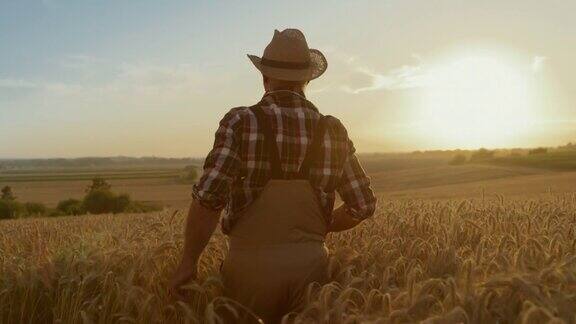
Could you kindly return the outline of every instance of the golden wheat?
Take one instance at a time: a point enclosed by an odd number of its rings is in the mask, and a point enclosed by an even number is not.
[[[429,323],[576,323],[576,195],[549,195],[544,198],[529,200],[508,200],[501,196],[490,199],[456,201],[383,201],[376,216],[350,231],[329,236],[327,243],[332,253],[329,270],[332,282],[323,286],[312,285],[306,293],[306,307],[300,313],[287,315],[284,322],[358,323],[397,323],[422,321]],[[222,289],[218,271],[226,249],[226,240],[219,231],[212,239],[199,265],[199,280],[187,286],[191,302],[174,302],[168,296],[166,286],[180,256],[184,215],[184,211],[166,211],[147,215],[114,215],[32,219],[0,222],[0,323],[104,323],[117,322],[150,323],[157,322],[220,323],[223,315],[240,316],[250,311],[221,296]]]

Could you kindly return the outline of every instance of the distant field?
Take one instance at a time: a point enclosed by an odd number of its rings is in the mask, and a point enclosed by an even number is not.
[[[70,198],[80,199],[85,195],[85,190],[93,178],[100,177],[105,179],[111,184],[114,191],[118,193],[129,193],[132,198],[140,201],[158,203],[164,206],[172,206],[181,207],[187,205],[190,197],[190,184],[182,183],[180,177],[185,174],[181,168],[173,168],[144,167],[83,168],[34,169],[30,170],[5,170],[0,173],[0,187],[7,185],[11,186],[19,201],[24,202],[40,202],[45,204],[49,207],[55,207],[59,201]]]
[[[576,192],[576,172],[561,172],[542,169],[510,166],[499,166],[483,164],[468,164],[459,166],[444,166],[383,172],[371,174],[373,184],[376,191],[384,193],[388,198],[419,198],[434,199],[457,198],[471,198],[489,195],[503,194],[510,197],[521,196],[533,196],[550,193],[557,193]]]
[[[411,154],[402,154],[394,155],[361,155],[359,158],[364,169],[369,173],[386,172],[402,170],[408,170],[442,166],[447,165],[450,159],[446,157],[421,157]]]
[[[132,179],[114,179],[107,181],[112,185],[112,189],[118,193],[128,193],[135,200],[146,202],[158,203],[164,206],[179,207],[184,207],[189,205],[192,184],[181,183],[172,178],[134,178]],[[0,182],[0,186],[7,185],[11,186],[19,201],[31,201],[44,203],[49,207],[55,207],[59,201],[69,198],[81,199],[85,194],[86,187],[91,183],[89,179],[84,180],[35,181],[28,182],[24,181],[14,182]]]
[[[162,178],[176,178],[182,174],[182,168],[149,168],[135,167],[133,168],[110,168],[106,169],[100,168],[93,169],[89,168],[72,168],[17,170],[8,170],[0,171],[0,183],[7,182],[23,182],[46,181],[88,180],[97,177],[102,177],[110,180],[117,179],[139,179]]]
[[[497,157],[489,162],[500,165],[519,166],[545,169],[560,170],[571,170],[576,171],[576,150],[571,150],[569,151],[554,151],[543,154],[524,155],[520,156]]]
[[[162,178],[176,178],[183,172],[180,170],[168,169],[170,170],[145,170],[135,171],[131,170],[123,171],[95,171],[73,172],[57,172],[53,171],[45,172],[38,171],[29,173],[25,172],[17,173],[0,173],[0,182],[22,182],[45,181],[87,180],[89,180],[95,177],[102,177],[109,180],[118,179],[139,179]]]
[[[531,196],[550,193],[576,192],[576,172],[560,171],[511,165],[477,164],[468,164],[457,166],[448,165],[447,160],[439,158],[435,159],[405,157],[403,161],[400,157],[375,156],[362,159],[366,169],[371,178],[375,191],[390,199],[422,198],[427,199],[472,198],[487,195],[503,194],[510,197],[519,196]],[[18,172],[0,173],[0,186],[10,185],[20,201],[42,202],[53,208],[61,200],[69,198],[82,198],[93,176],[101,176],[108,180],[116,192],[130,194],[133,199],[179,208],[185,207],[190,203],[191,185],[182,183],[177,179],[181,171],[177,169],[163,169],[128,168],[121,170],[116,169],[82,170],[61,170]]]
[[[109,173],[114,172],[118,173],[127,172],[148,172],[171,171],[181,170],[183,168],[178,168],[174,167],[170,168],[164,167],[165,168],[143,167],[115,167],[113,168],[55,168],[43,169],[45,168],[37,169],[24,169],[4,170],[0,171],[0,176],[5,175],[24,175],[47,174],[90,174]]]

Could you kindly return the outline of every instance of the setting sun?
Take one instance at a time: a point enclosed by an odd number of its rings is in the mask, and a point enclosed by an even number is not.
[[[514,140],[528,129],[532,120],[530,85],[531,72],[530,68],[509,60],[506,56],[493,54],[465,54],[442,61],[430,68],[426,76],[427,84],[421,98],[421,110],[426,129],[433,132],[426,135],[437,144],[447,147],[469,147],[514,145]]]

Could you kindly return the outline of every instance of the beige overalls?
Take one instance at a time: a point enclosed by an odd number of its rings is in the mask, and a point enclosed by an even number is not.
[[[261,108],[252,108],[258,120],[258,127],[262,127],[269,152],[272,176],[257,199],[239,215],[239,219],[229,233],[229,250],[222,267],[222,273],[227,296],[249,308],[266,323],[276,323],[288,312],[298,310],[307,286],[313,282],[324,283],[327,279],[328,254],[324,242],[327,231],[327,223],[315,192],[307,179],[310,162],[320,148],[324,130],[324,118],[320,119],[316,133],[307,153],[301,168],[299,177],[295,179],[285,179],[282,173],[274,135],[265,120],[265,116]]]

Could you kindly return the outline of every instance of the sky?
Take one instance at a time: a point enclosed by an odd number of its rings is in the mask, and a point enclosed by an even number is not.
[[[308,86],[307,97],[324,113],[340,118],[359,152],[391,152],[433,149],[557,146],[576,140],[576,19],[576,1],[534,1],[403,0],[309,1],[224,1],[0,0],[0,158],[30,158],[131,155],[135,156],[202,157],[208,153],[219,121],[232,107],[253,105],[263,94],[261,78],[245,54],[260,55],[276,29],[299,28],[305,33],[309,46],[321,50],[328,59],[328,72]]]

